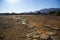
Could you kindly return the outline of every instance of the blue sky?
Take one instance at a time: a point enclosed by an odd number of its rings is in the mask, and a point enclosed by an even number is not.
[[[10,12],[8,13],[14,12],[19,13],[23,12],[27,12],[34,11],[46,8],[60,8],[60,0],[21,0],[15,1],[17,0],[13,1],[5,0],[0,0],[0,13]]]

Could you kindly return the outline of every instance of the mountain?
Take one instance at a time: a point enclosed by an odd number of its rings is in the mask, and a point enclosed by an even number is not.
[[[37,12],[41,11],[39,12],[43,13],[49,13],[51,11],[60,11],[60,8],[51,8],[47,9],[42,9]]]
[[[60,8],[45,8],[47,9],[43,9],[36,11],[32,12],[28,12],[18,13],[10,13],[12,14],[8,13],[0,13],[0,15],[40,15],[47,14],[51,11],[59,11],[60,14]]]

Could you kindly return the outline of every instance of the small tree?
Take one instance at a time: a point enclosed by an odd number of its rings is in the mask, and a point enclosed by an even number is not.
[[[53,15],[57,12],[55,11],[51,11],[50,10],[49,15]]]
[[[60,16],[60,11],[58,11],[54,14],[57,16]]]
[[[41,14],[40,10],[39,12],[38,10],[37,14]]]

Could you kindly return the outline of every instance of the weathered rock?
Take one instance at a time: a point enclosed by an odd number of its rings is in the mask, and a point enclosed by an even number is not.
[[[56,36],[52,36],[50,37],[54,40],[59,40],[57,35]]]
[[[56,32],[55,32],[49,31],[51,32],[45,32],[49,35],[56,35]]]
[[[45,27],[49,28],[56,29],[56,30],[60,28],[54,26],[45,24]]]
[[[33,33],[29,33],[29,34],[25,36],[29,37],[34,38],[39,38],[40,36],[40,34],[36,32],[31,32]]]
[[[27,21],[24,19],[22,19],[22,24],[27,25]]]
[[[38,39],[34,39],[32,40],[36,40]]]
[[[17,19],[21,19],[21,17],[12,17],[12,19],[17,20]]]
[[[46,39],[50,36],[47,34],[42,34],[41,33],[40,38],[45,39]]]
[[[27,40],[31,40],[31,38],[27,38]]]

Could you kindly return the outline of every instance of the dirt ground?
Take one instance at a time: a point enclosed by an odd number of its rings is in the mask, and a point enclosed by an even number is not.
[[[60,40],[60,16],[49,16],[35,15],[3,15],[1,16],[0,17],[0,40]]]

